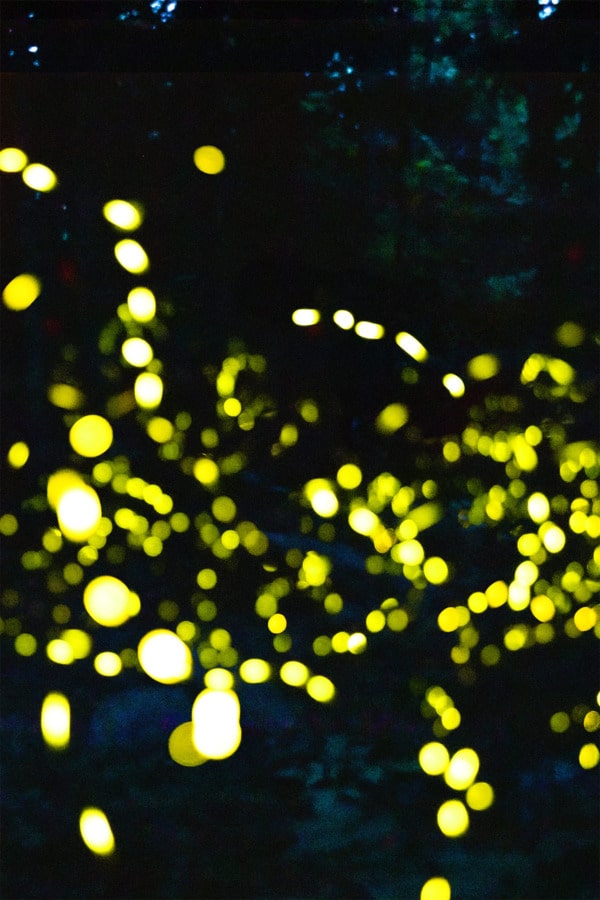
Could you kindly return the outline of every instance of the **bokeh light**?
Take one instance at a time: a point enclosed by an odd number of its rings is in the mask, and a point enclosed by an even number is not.
[[[117,627],[127,621],[132,614],[132,604],[131,591],[120,579],[109,575],[101,575],[90,581],[84,590],[83,600],[86,611],[95,622],[106,627]]]
[[[0,171],[10,173],[14,173],[22,171],[28,163],[28,159],[26,154],[21,149],[13,147],[7,147],[0,150]]]
[[[213,175],[218,174],[225,169],[225,158],[224,154],[218,147],[211,145],[202,145],[195,150],[193,156],[194,164],[199,170],[205,174]]]
[[[22,172],[22,177],[25,184],[35,191],[46,192],[52,191],[56,186],[58,182],[56,175],[48,166],[38,163],[33,163],[25,166]]]
[[[155,317],[156,309],[156,300],[154,294],[149,288],[143,287],[136,287],[129,292],[127,298],[127,304],[131,317],[136,321],[142,323],[148,323]]]
[[[111,425],[104,417],[91,414],[78,419],[71,428],[69,434],[69,441],[75,452],[84,457],[95,457],[104,454],[112,444],[113,438],[113,430]]]
[[[138,645],[137,651],[140,664],[145,673],[154,680],[164,684],[172,684],[187,680],[191,677],[193,668],[193,661],[190,649],[177,634],[167,629],[154,629],[146,634],[141,640]]]
[[[199,753],[209,759],[225,759],[234,754],[239,747],[242,739],[242,732],[240,724],[240,704],[236,693],[231,690],[216,690],[206,689],[197,696],[192,707],[193,735],[193,742]]]
[[[469,813],[463,802],[459,800],[448,800],[439,807],[437,814],[437,823],[440,830],[445,836],[452,838],[457,838],[465,834],[469,827]]]
[[[89,486],[82,483],[68,488],[61,493],[57,503],[56,509],[59,528],[64,536],[70,541],[83,543],[96,532],[102,516],[102,507],[98,496],[95,490]]]
[[[41,710],[41,728],[43,739],[49,747],[55,750],[62,750],[69,747],[71,727],[71,715],[70,704],[65,695],[59,692],[51,692],[44,699]]]
[[[12,279],[3,289],[2,296],[4,304],[10,309],[14,311],[22,311],[28,308],[39,296],[42,290],[42,284],[38,277],[32,274],[24,273]]]
[[[81,837],[88,848],[95,854],[101,856],[111,856],[115,850],[115,839],[108,818],[101,809],[94,807],[87,807],[82,810],[79,822]]]
[[[149,267],[149,260],[146,252],[139,242],[129,239],[124,239],[116,243],[114,250],[115,256],[120,265],[127,271],[133,274],[139,274],[145,272]]]
[[[112,200],[105,204],[103,208],[103,216],[113,225],[122,230],[129,231],[137,229],[142,224],[143,218],[142,210],[139,204],[134,204],[128,201],[120,200]]]
[[[451,886],[447,879],[443,877],[434,877],[429,879],[422,887],[420,895],[420,900],[451,900]]]

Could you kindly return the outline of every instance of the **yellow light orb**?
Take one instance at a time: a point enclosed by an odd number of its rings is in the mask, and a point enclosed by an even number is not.
[[[148,288],[142,287],[137,287],[130,291],[127,298],[127,305],[132,318],[141,323],[146,323],[150,321],[154,318],[156,311],[156,302],[154,294]]]
[[[465,386],[463,381],[457,374],[449,373],[443,376],[442,381],[443,385],[453,397],[457,398],[463,396],[465,392]]]
[[[376,514],[366,507],[357,507],[349,513],[348,520],[350,527],[359,534],[367,536],[373,532],[380,523]]]
[[[467,364],[467,372],[469,376],[475,380],[486,380],[496,375],[500,368],[500,363],[497,357],[492,354],[480,354],[470,360]]]
[[[396,344],[408,355],[417,361],[424,362],[428,359],[428,352],[421,342],[412,335],[406,332],[401,332],[396,335],[395,340]]]
[[[44,699],[41,711],[41,725],[42,735],[47,745],[53,749],[60,750],[67,748],[70,740],[70,705],[68,699],[60,692],[51,692]]]
[[[283,664],[280,670],[280,677],[283,682],[291,686],[302,686],[306,684],[310,675],[309,667],[298,661],[290,660]]]
[[[193,734],[193,743],[200,754],[210,759],[224,759],[234,754],[241,743],[242,734],[239,722],[240,714],[239,700],[236,693],[230,690],[225,691],[206,689],[197,696],[192,708]]]
[[[333,517],[338,512],[339,506],[338,500],[334,492],[328,488],[322,488],[313,493],[310,501],[313,509],[317,515],[326,518]]]
[[[600,761],[600,751],[597,745],[593,743],[587,743],[581,747],[578,759],[582,768],[587,769],[591,769],[598,765]]]
[[[205,174],[214,175],[222,172],[225,168],[225,157],[222,151],[215,146],[209,145],[205,145],[198,147],[194,152],[193,159],[196,167]]]
[[[248,683],[253,684],[262,683],[268,680],[271,676],[271,667],[269,663],[263,659],[251,658],[244,661],[240,666],[239,673],[242,680]]]
[[[192,720],[181,724],[174,729],[169,738],[168,743],[169,756],[178,764],[185,767],[195,767],[200,765],[207,761],[207,757],[203,756],[197,749],[193,742],[193,730],[194,726]]]
[[[129,231],[137,229],[141,224],[143,220],[143,216],[140,206],[124,200],[113,200],[105,204],[103,208],[103,216],[113,225],[122,230]]]
[[[420,895],[420,900],[451,900],[451,887],[449,882],[444,877],[436,877],[429,879],[423,886]]]
[[[443,584],[448,579],[449,571],[447,563],[441,557],[431,557],[426,559],[423,565],[423,573],[428,582],[435,585]]]
[[[299,326],[305,327],[317,324],[320,320],[321,316],[319,310],[310,308],[298,308],[292,314],[292,319],[293,323]]]
[[[13,444],[9,449],[7,456],[7,460],[11,468],[18,469],[22,468],[28,461],[30,453],[28,445],[24,441],[20,441]]]
[[[145,339],[135,337],[126,339],[123,344],[121,350],[123,357],[130,365],[140,368],[146,366],[153,358],[154,353],[150,344]]]
[[[113,440],[113,430],[109,422],[101,416],[92,414],[84,416],[76,421],[69,431],[69,440],[72,447],[79,455],[90,458],[102,455],[109,449]]]
[[[476,752],[470,748],[463,748],[454,753],[444,774],[444,779],[448,785],[455,790],[466,790],[474,781],[479,769],[479,758]]]
[[[550,516],[550,505],[548,500],[545,495],[539,492],[535,492],[528,498],[527,505],[528,514],[531,520],[539,524],[545,521]]]
[[[49,504],[52,509],[56,510],[60,497],[69,489],[73,487],[83,485],[84,483],[80,474],[74,470],[66,469],[62,469],[54,473],[49,477],[47,485],[47,497]]]
[[[81,483],[67,489],[61,494],[57,504],[56,510],[59,527],[62,533],[69,541],[84,543],[90,536],[96,532],[102,516],[102,510],[100,500],[94,489]]]
[[[375,421],[376,430],[381,434],[386,435],[390,435],[394,433],[408,421],[409,415],[407,407],[400,403],[392,403],[385,407],[378,415]]]
[[[172,684],[190,679],[193,668],[193,661],[190,649],[175,633],[166,629],[156,629],[147,633],[140,641],[137,649],[139,661],[142,668],[147,675],[157,681],[164,684]]]
[[[137,376],[134,386],[134,394],[136,402],[141,408],[152,409],[160,405],[163,393],[163,384],[162,380],[158,375],[148,372],[144,372]]]
[[[446,770],[450,761],[449,753],[446,747],[439,742],[431,742],[424,745],[419,752],[419,764],[425,773],[433,776],[443,774]]]
[[[467,789],[466,796],[467,805],[473,810],[482,811],[489,808],[494,803],[494,791],[491,785],[486,782],[478,782],[473,784]]]
[[[459,837],[466,833],[469,827],[469,814],[467,809],[463,803],[459,800],[448,800],[439,807],[437,815],[437,825],[445,836],[455,838]]]
[[[13,173],[22,171],[28,163],[28,157],[20,148],[8,147],[0,150],[0,170],[9,173]]]
[[[315,700],[319,702],[326,703],[331,702],[335,696],[335,686],[327,676],[315,675],[308,679],[306,686],[307,693]]]
[[[362,473],[360,469],[356,464],[348,463],[341,466],[338,470],[336,475],[336,479],[339,485],[346,490],[351,490],[359,486],[362,481]]]
[[[2,296],[4,304],[10,309],[14,311],[22,311],[28,308],[40,295],[42,288],[41,281],[34,275],[28,273],[24,273],[12,279],[3,289]]]
[[[104,812],[98,808],[88,807],[82,811],[80,818],[80,831],[83,841],[90,850],[97,855],[102,856],[108,856],[112,855],[115,849],[115,842],[113,833],[108,820]]]
[[[36,191],[44,192],[48,192],[54,189],[58,182],[55,173],[48,167],[42,164],[34,163],[26,166],[22,173],[22,179],[27,186]]]
[[[94,660],[94,669],[101,675],[107,677],[113,677],[119,674],[122,670],[123,664],[121,658],[118,654],[111,651],[105,651],[98,654]]]
[[[341,309],[334,312],[333,317],[334,323],[341,329],[347,331],[351,330],[354,326],[355,320],[353,314],[347,310]]]
[[[120,265],[127,271],[133,274],[139,274],[146,271],[149,267],[149,260],[146,252],[139,242],[129,239],[124,239],[116,243],[114,250],[115,256]]]
[[[367,321],[358,321],[355,326],[355,332],[358,336],[368,340],[375,340],[383,338],[385,331],[384,327],[378,323]]]
[[[131,593],[128,587],[120,580],[112,576],[103,575],[94,579],[86,586],[83,596],[84,607],[92,619],[101,625],[108,627],[115,627],[119,626],[129,619],[132,613]]]
[[[563,346],[572,348],[581,345],[585,338],[585,330],[580,324],[572,321],[566,321],[555,330],[555,339]]]
[[[193,469],[193,475],[200,483],[206,486],[210,486],[216,484],[219,479],[219,469],[216,463],[212,459],[205,457],[201,457],[195,463]]]

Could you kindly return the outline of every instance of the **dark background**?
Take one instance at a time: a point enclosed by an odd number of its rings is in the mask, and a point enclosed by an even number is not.
[[[24,270],[39,273],[45,292],[25,314],[2,311],[2,451],[25,439],[33,452],[24,470],[3,469],[2,511],[18,515],[19,532],[4,541],[2,615],[38,637],[38,653],[27,659],[14,652],[13,632],[2,634],[3,894],[6,898],[416,897],[427,878],[443,873],[457,898],[572,898],[597,896],[597,777],[576,764],[580,745],[593,739],[575,717],[567,734],[555,735],[547,723],[553,711],[596,706],[597,646],[594,632],[529,648],[465,678],[449,656],[451,638],[435,627],[437,612],[514,571],[519,521],[461,529],[456,515],[474,499],[464,485],[475,475],[486,490],[500,477],[475,457],[454,475],[439,465],[440,440],[461,433],[476,407],[487,409],[491,428],[560,424],[569,440],[597,439],[597,87],[598,22],[596,4],[562,1],[546,21],[531,3],[299,3],[181,3],[164,22],[148,3],[2,3],[2,146],[17,146],[56,171],[61,185],[49,195],[34,194],[14,175],[2,175],[2,283]],[[268,560],[281,569],[283,552],[299,541],[299,489],[312,476],[333,477],[341,462],[357,461],[368,479],[389,470],[405,483],[437,478],[446,515],[433,531],[432,550],[457,564],[453,582],[423,591],[412,631],[379,639],[365,656],[313,659],[311,639],[333,626],[322,612],[289,614],[296,630],[293,655],[331,676],[338,689],[336,703],[322,707],[275,680],[255,688],[239,683],[245,740],[232,759],[187,770],[172,763],[165,749],[168,734],[185,719],[203,677],[199,666],[191,684],[164,689],[133,668],[116,679],[100,679],[87,659],[63,668],[47,661],[42,643],[54,635],[44,571],[24,571],[20,560],[54,520],[43,500],[48,473],[78,460],[66,450],[64,417],[46,401],[47,385],[60,374],[86,391],[86,412],[101,409],[126,376],[98,351],[98,339],[132,282],[113,262],[114,235],[100,213],[112,197],[139,199],[147,216],[137,235],[151,257],[150,281],[165,326],[156,343],[166,374],[165,416],[186,408],[201,425],[215,418],[211,373],[236,338],[268,359],[267,391],[276,412],[243,438],[246,472],[223,485],[245,516],[281,538]],[[497,799],[491,810],[473,814],[468,836],[453,842],[437,832],[434,812],[449,792],[419,771],[417,749],[432,737],[420,703],[430,684],[442,684],[460,708],[464,723],[447,741],[476,748]],[[143,632],[161,624],[157,603],[172,595],[188,616],[189,574],[212,557],[181,539],[154,566],[127,547],[122,570],[144,597],[143,614],[115,637],[94,628],[95,650],[135,646]],[[279,662],[252,610],[265,575],[260,559],[244,559],[219,571],[218,620],[234,634],[240,658],[262,654]],[[406,594],[408,584],[396,575],[367,576],[364,545],[342,527],[329,551],[335,564],[333,587],[348,600],[341,627],[356,631],[375,598]],[[127,455],[133,472],[166,485],[180,507],[193,515],[210,507],[211,497],[193,493],[177,469],[165,467],[133,413],[120,421],[111,455]],[[535,350],[570,360],[584,387],[585,403],[534,396],[518,380],[522,362]],[[388,338],[372,344],[335,331],[326,315],[318,328],[299,334],[289,322],[296,307],[343,308],[386,325]],[[44,749],[39,727],[39,704],[52,689],[64,690],[74,710],[72,747],[62,755]],[[316,396],[325,416],[292,453],[274,459],[269,448],[300,396]],[[440,379],[479,352],[497,352],[503,369],[493,384],[470,384],[462,402],[449,400]],[[118,839],[117,855],[96,860],[78,838],[78,814],[89,803],[106,810]],[[411,405],[410,436],[385,442],[371,427],[377,411],[396,399]],[[413,386],[392,337],[400,328],[419,336],[432,355]],[[221,175],[208,179],[193,167],[193,150],[205,142],[222,148],[228,164]],[[549,442],[531,489],[572,494],[559,478]],[[587,339],[574,351],[557,346],[554,329],[567,318],[583,324]],[[482,643],[498,641],[513,619],[506,609],[482,623]],[[514,422],[484,399],[516,393],[522,405]],[[591,541],[570,541],[569,561],[589,562]],[[84,625],[77,589],[64,597]],[[222,445],[235,450],[237,437],[227,431]]]

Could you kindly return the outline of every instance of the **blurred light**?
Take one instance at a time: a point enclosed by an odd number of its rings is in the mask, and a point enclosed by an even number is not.
[[[329,678],[319,675],[311,676],[306,685],[307,692],[315,701],[326,703],[332,701],[335,696],[335,687]]]
[[[41,710],[41,729],[43,738],[47,745],[53,749],[61,750],[68,747],[70,739],[70,723],[71,717],[69,700],[60,692],[51,692],[44,699]]]
[[[535,492],[528,498],[527,505],[528,513],[531,519],[538,524],[545,521],[550,516],[550,505],[548,500],[545,495],[539,492]]]
[[[63,631],[60,636],[62,640],[66,641],[71,649],[72,653],[74,659],[82,659],[87,657],[91,651],[92,645],[92,640],[89,634],[81,629],[71,628]]]
[[[124,358],[130,365],[140,368],[146,366],[153,358],[153,350],[150,344],[146,340],[136,337],[125,339],[121,351]]]
[[[579,346],[582,344],[585,338],[585,329],[579,324],[572,321],[565,321],[555,330],[555,337],[558,343],[565,347],[571,348]]]
[[[299,326],[311,326],[316,324],[320,321],[321,317],[319,310],[310,308],[298,308],[292,314],[292,319],[293,323]]]
[[[46,654],[51,661],[60,665],[69,665],[73,663],[74,659],[73,651],[68,642],[62,639],[53,639],[46,645]]]
[[[375,425],[376,429],[379,433],[387,435],[392,434],[404,425],[408,420],[409,416],[407,408],[402,403],[393,403],[385,407],[378,415],[375,421]]]
[[[37,650],[37,640],[33,635],[23,632],[15,637],[14,647],[17,654],[26,657],[34,655]]]
[[[301,416],[307,423],[312,424],[316,423],[319,418],[319,411],[317,403],[313,399],[308,399],[300,402],[298,409]]]
[[[163,384],[162,380],[158,375],[148,372],[144,372],[137,376],[134,386],[134,393],[137,404],[142,408],[149,409],[153,409],[160,405],[162,399],[163,389]]]
[[[238,398],[230,397],[224,401],[223,405],[223,409],[226,415],[232,418],[239,416],[242,410],[242,405]]]
[[[398,632],[403,631],[408,624],[408,615],[404,609],[392,609],[387,615],[386,622],[387,626],[391,631]]]
[[[282,613],[275,613],[269,617],[267,624],[268,629],[273,634],[281,634],[287,629],[287,619]]]
[[[473,784],[467,789],[466,796],[467,805],[472,809],[478,811],[482,811],[489,808],[494,803],[494,792],[492,786],[485,782],[478,782]]]
[[[486,380],[496,375],[500,368],[500,363],[497,357],[492,354],[481,354],[472,358],[467,364],[467,372],[472,379],[477,380]]]
[[[552,553],[559,553],[564,547],[566,542],[566,538],[565,534],[561,528],[554,524],[546,521],[539,530],[539,533],[545,548]]]
[[[429,879],[423,886],[420,895],[420,900],[451,900],[451,887],[449,882],[444,877],[436,877]]]
[[[441,557],[429,557],[423,564],[423,573],[428,582],[435,585],[443,584],[448,579],[449,571],[447,563]]]
[[[241,743],[242,733],[239,721],[240,713],[240,704],[236,693],[230,690],[224,691],[206,689],[197,696],[192,707],[193,735],[193,742],[200,754],[210,759],[224,759],[234,754]]]
[[[144,287],[137,287],[130,291],[127,298],[127,305],[130,313],[133,319],[138,322],[143,323],[149,322],[154,318],[156,310],[156,301],[152,291]]]
[[[341,330],[350,330],[353,328],[355,321],[354,316],[347,310],[337,310],[333,315],[333,321]]]
[[[168,751],[173,761],[182,766],[189,767],[194,767],[202,764],[207,761],[207,757],[203,756],[197,749],[193,741],[193,730],[194,726],[192,720],[181,724],[175,728],[169,737],[168,744]]]
[[[147,633],[138,644],[137,652],[141,667],[148,676],[163,684],[172,684],[189,679],[192,673],[193,665],[192,655],[188,646],[173,632],[166,629],[156,629]]]
[[[567,712],[560,711],[553,714],[550,718],[550,727],[553,732],[558,733],[564,733],[570,727],[571,721]]]
[[[59,497],[56,509],[59,528],[64,536],[70,541],[83,543],[96,531],[102,516],[102,508],[97,494],[93,488],[81,483],[75,486],[67,488]]]
[[[57,178],[54,172],[48,167],[42,164],[34,163],[26,166],[22,173],[22,177],[25,184],[33,190],[44,192],[50,192],[57,184]]]
[[[169,420],[163,417],[154,416],[150,419],[146,426],[146,430],[150,438],[157,443],[164,443],[170,440],[174,434],[174,426]]]
[[[251,684],[263,683],[271,678],[271,666],[266,660],[255,658],[250,658],[241,663],[239,670],[240,678],[244,681]]]
[[[367,536],[371,534],[377,527],[380,523],[379,518],[369,509],[365,507],[358,507],[350,511],[348,521],[352,529],[359,534]]]
[[[110,856],[114,852],[115,846],[115,842],[112,830],[106,815],[99,808],[87,807],[82,812],[80,818],[80,832],[83,840],[87,847],[94,853],[101,856]]]
[[[495,608],[502,606],[508,600],[508,587],[505,582],[500,580],[493,583],[486,589],[485,594],[490,607]]]
[[[449,373],[443,376],[442,382],[444,386],[453,397],[457,398],[463,396],[465,392],[465,386],[463,381],[459,376]]]
[[[298,661],[290,660],[283,664],[280,670],[280,677],[283,682],[291,686],[300,687],[305,685],[310,676],[310,672],[306,665]]]
[[[12,513],[4,513],[0,518],[0,534],[7,536],[12,536],[18,531],[18,519]]]
[[[596,744],[588,743],[581,747],[578,759],[582,768],[587,769],[591,769],[598,765],[600,758],[600,751]]]
[[[439,807],[437,815],[437,825],[445,836],[454,838],[463,835],[469,829],[469,814],[464,804],[459,800],[448,800]]]
[[[4,304],[10,309],[14,311],[22,311],[28,308],[39,296],[42,290],[42,285],[40,280],[34,275],[28,273],[24,273],[12,279],[3,289],[2,296]]]
[[[138,274],[146,271],[149,267],[149,262],[148,257],[144,249],[138,242],[131,239],[125,239],[118,242],[115,246],[114,251],[116,259],[124,269],[133,274]]]
[[[194,151],[193,158],[195,166],[202,172],[206,174],[213,175],[222,172],[225,168],[225,157],[222,151],[215,146],[209,145],[204,145],[199,147]]]
[[[454,753],[444,774],[444,779],[449,786],[456,790],[464,790],[470,786],[474,781],[479,769],[479,759],[477,754],[472,748],[464,748]]]
[[[386,620],[385,614],[380,610],[373,610],[366,616],[365,623],[367,630],[373,633],[381,632],[385,628]]]
[[[24,441],[20,441],[13,444],[9,449],[7,456],[7,460],[11,468],[18,469],[22,468],[28,461],[30,453],[28,445]]]
[[[395,338],[396,344],[409,356],[419,362],[425,362],[428,358],[428,352],[421,342],[412,335],[406,332],[399,332]]]
[[[369,321],[358,321],[355,326],[355,332],[358,336],[368,340],[374,340],[381,339],[385,333],[385,329],[380,324]]]
[[[84,606],[90,617],[99,624],[106,627],[118,627],[128,620],[132,614],[132,604],[131,591],[121,580],[113,576],[103,575],[97,577],[90,581],[84,590],[83,597]]]
[[[75,422],[69,433],[69,441],[75,452],[82,456],[90,458],[101,455],[107,451],[113,442],[113,430],[109,422],[104,418],[98,415],[86,415]]]
[[[85,397],[82,391],[72,385],[60,383],[52,384],[48,389],[48,399],[53,405],[66,410],[76,410],[83,404]]]
[[[362,473],[360,469],[356,464],[348,463],[341,466],[338,470],[336,475],[336,479],[339,485],[346,490],[351,490],[359,486],[362,481]]]
[[[104,217],[113,225],[123,230],[129,231],[137,229],[142,224],[143,218],[140,206],[121,200],[113,200],[105,204],[103,208]]]
[[[224,690],[226,691],[232,689],[234,685],[234,677],[232,673],[226,669],[217,667],[206,672],[204,679],[205,686],[212,690]]]
[[[441,717],[441,721],[442,725],[446,730],[451,731],[459,727],[461,722],[461,713],[454,707],[449,707],[442,712]]]
[[[575,626],[579,632],[583,633],[594,628],[598,620],[597,614],[595,610],[587,606],[582,606],[575,613],[573,619]]]
[[[425,773],[432,776],[443,774],[446,770],[448,766],[450,758],[447,748],[442,744],[438,742],[431,742],[424,745],[419,752],[419,764]]]
[[[110,651],[98,653],[94,659],[94,669],[101,675],[107,677],[113,677],[117,675],[121,672],[123,666],[121,658],[118,654]]]
[[[550,598],[542,594],[533,598],[530,603],[530,609],[535,618],[542,623],[551,621],[555,614],[556,610],[554,604]]]
[[[347,643],[347,648],[350,653],[354,655],[357,655],[365,651],[367,647],[367,640],[365,635],[360,632],[356,632],[349,635]]]
[[[216,520],[225,523],[230,523],[235,517],[237,513],[237,508],[235,503],[230,497],[224,496],[220,496],[214,500],[211,507],[213,514]]]
[[[9,147],[0,150],[0,170],[9,173],[13,173],[22,171],[28,163],[28,159],[25,153],[18,148]]]
[[[334,492],[328,488],[321,488],[314,492],[310,498],[311,505],[314,511],[320,516],[326,518],[334,516],[338,512],[339,506],[338,500]]]
[[[216,483],[219,478],[219,470],[217,464],[211,459],[204,457],[202,457],[195,462],[193,469],[193,475],[199,482],[206,486],[210,486]]]

